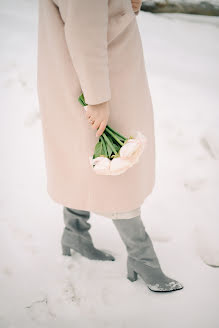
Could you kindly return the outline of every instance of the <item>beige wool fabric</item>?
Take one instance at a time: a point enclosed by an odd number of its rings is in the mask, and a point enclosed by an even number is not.
[[[126,212],[140,207],[146,198],[152,191],[155,181],[155,146],[153,108],[145,66],[142,44],[137,21],[137,16],[134,12],[130,0],[39,0],[37,84],[39,104],[43,135],[48,194],[54,201],[67,207],[101,213]],[[78,102],[78,98],[83,91],[85,100],[90,105],[109,101],[110,109],[109,125],[126,137],[135,136],[136,131],[140,131],[148,138],[148,144],[140,158],[139,162],[122,174],[113,176],[97,175],[90,166],[89,157],[93,155],[94,147],[98,140],[95,130],[91,128],[85,115],[84,107]]]

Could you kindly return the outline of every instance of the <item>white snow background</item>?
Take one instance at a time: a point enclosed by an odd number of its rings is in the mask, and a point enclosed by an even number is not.
[[[140,11],[137,18],[144,48],[145,61],[154,107],[156,142],[156,184],[152,193],[145,201],[142,207],[142,219],[152,240],[164,272],[184,285],[183,290],[167,293],[156,293],[149,290],[141,278],[132,283],[126,277],[126,250],[111,220],[91,213],[91,232],[96,247],[109,250],[116,258],[115,262],[91,261],[74,252],[71,257],[64,257],[61,253],[60,239],[64,226],[61,206],[53,202],[47,194],[43,145],[36,86],[37,22],[37,0],[0,1],[0,33],[1,41],[0,64],[1,101],[0,140],[1,157],[0,178],[1,187],[0,200],[0,328],[70,327],[121,328],[131,327],[166,328],[219,328],[219,269],[206,264],[201,257],[212,255],[214,261],[219,261],[218,233],[219,139],[219,97],[219,18],[180,14],[153,14]]]

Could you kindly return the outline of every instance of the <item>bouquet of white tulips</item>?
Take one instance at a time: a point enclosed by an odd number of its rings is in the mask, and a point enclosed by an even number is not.
[[[137,131],[135,139],[132,135],[128,138],[125,137],[108,125],[107,125],[99,140],[95,146],[94,152],[93,156],[89,156],[89,160],[92,167],[96,174],[101,175],[119,175],[125,172],[129,168],[138,162],[141,155],[147,142],[147,138],[139,131]],[[88,106],[85,102],[83,92],[77,100],[84,106]]]

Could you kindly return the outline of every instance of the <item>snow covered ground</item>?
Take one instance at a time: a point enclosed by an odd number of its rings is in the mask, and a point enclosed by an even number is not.
[[[0,9],[1,41],[0,63],[1,105],[0,142],[1,156],[0,181],[1,185],[0,202],[1,209],[0,216],[0,328],[66,327],[123,328],[136,327],[161,328],[215,328],[219,326],[218,302],[219,298],[219,268],[206,265],[199,255],[204,239],[206,243],[202,249],[204,253],[212,250],[212,241],[219,252],[217,242],[219,205],[218,200],[219,174],[218,170],[219,150],[218,130],[219,120],[219,100],[218,96],[219,74],[219,18],[176,14],[157,15],[140,11],[137,18],[143,42],[146,67],[154,105],[157,163],[156,186],[142,207],[142,216],[146,229],[151,236],[162,266],[165,273],[181,282],[185,286],[183,290],[167,293],[155,293],[149,290],[140,278],[133,283],[126,279],[126,253],[125,248],[110,219],[91,214],[92,234],[96,247],[110,250],[116,258],[115,262],[105,262],[91,261],[75,253],[69,258],[61,255],[60,239],[64,225],[61,206],[53,202],[47,194],[41,125],[39,118],[36,84],[37,18],[37,1],[11,1],[2,0]]]

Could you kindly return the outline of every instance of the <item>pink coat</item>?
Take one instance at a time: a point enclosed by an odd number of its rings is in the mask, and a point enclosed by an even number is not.
[[[39,0],[38,43],[38,66],[37,79],[38,95],[44,144],[45,162],[47,177],[47,191],[51,198],[56,202],[68,207],[96,212],[119,212],[132,210],[142,205],[145,199],[153,190],[155,179],[155,151],[153,107],[145,67],[143,49],[136,16],[132,8],[131,0]],[[148,144],[141,156],[140,161],[121,175],[111,176],[97,175],[89,164],[89,155],[93,155],[94,147],[98,140],[85,115],[84,107],[78,102],[78,98],[83,91],[86,103],[93,104],[109,101],[110,109],[109,125],[127,137],[134,136],[137,130],[141,131],[148,139]]]

